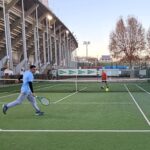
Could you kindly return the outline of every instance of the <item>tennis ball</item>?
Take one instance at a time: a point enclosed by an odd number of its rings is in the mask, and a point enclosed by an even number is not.
[[[109,90],[109,88],[106,88],[105,91],[108,92]]]

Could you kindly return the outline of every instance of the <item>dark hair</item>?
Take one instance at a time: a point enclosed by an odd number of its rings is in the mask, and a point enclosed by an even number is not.
[[[37,67],[35,65],[31,65],[30,68],[30,69],[35,68]]]

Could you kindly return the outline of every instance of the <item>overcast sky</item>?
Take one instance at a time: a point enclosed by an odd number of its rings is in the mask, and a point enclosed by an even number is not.
[[[141,22],[147,31],[150,26],[150,0],[49,0],[49,6],[56,15],[70,30],[72,32],[76,35],[79,45],[78,51],[78,55],[82,56],[86,56],[86,48],[84,44],[83,46],[83,41],[90,41],[90,45],[88,47],[88,55],[90,56],[99,57],[103,55],[109,54],[109,48],[108,50],[109,40],[109,35],[111,31],[115,29],[116,22],[117,22],[120,16],[121,16],[126,20],[128,16],[133,16],[137,18],[139,22]]]

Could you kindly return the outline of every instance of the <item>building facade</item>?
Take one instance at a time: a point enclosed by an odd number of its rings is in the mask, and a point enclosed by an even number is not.
[[[29,64],[35,64],[39,69],[42,72],[49,66],[57,68],[69,68],[71,63],[71,57],[73,52],[78,46],[77,40],[75,38],[72,33],[58,17],[47,7],[42,4],[40,0],[0,0],[0,68],[3,68],[6,63],[13,70],[15,74],[19,73],[22,67],[27,68]],[[49,1],[41,1],[46,4]]]
[[[48,7],[48,0],[40,0],[44,5]]]

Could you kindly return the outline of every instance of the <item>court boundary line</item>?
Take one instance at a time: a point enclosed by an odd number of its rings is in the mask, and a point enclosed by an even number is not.
[[[124,84],[125,87],[132,99],[139,110],[144,118],[148,125],[150,126],[150,122],[148,118],[146,116],[142,109],[141,109],[139,105],[132,94],[131,93],[126,84]]]
[[[0,100],[2,98],[11,97],[11,96],[19,94],[20,93],[15,93],[11,94],[2,96],[0,96]]]
[[[54,105],[52,104],[57,105],[55,104],[62,105],[132,105],[135,103],[131,102],[126,103],[116,102],[111,102],[113,103],[107,102],[109,103],[104,102],[100,103],[94,102],[84,103],[86,102],[82,103],[56,103],[56,104],[53,102],[49,103],[51,104]],[[28,105],[29,104],[30,106],[30,102],[23,102],[22,104]],[[0,104],[5,104],[2,102],[0,102]]]
[[[46,130],[48,129],[42,130],[24,130],[18,129],[20,130],[10,129],[0,129],[0,132],[9,133],[43,133],[41,132],[45,133],[49,133],[47,132],[52,133],[150,133],[150,130],[146,129],[148,130],[143,129],[139,130],[138,129],[134,130],[121,130],[123,129],[117,130],[118,129],[110,130],[109,129],[107,130],[108,129],[102,130],[98,130],[100,129],[96,130],[91,129],[87,130],[89,129],[84,129],[80,130],[78,129],[70,130],[72,129],[68,130],[63,129],[65,130],[62,129],[62,130],[57,129],[59,130]]]
[[[67,99],[67,98],[72,96],[76,94],[81,91],[82,91],[88,87],[85,87],[80,90],[66,96],[52,103],[55,104],[59,102],[65,100],[63,99]]]
[[[85,102],[87,103],[83,102],[85,103],[59,103],[59,105],[133,105],[133,103],[131,102],[127,103],[115,102],[111,102],[113,103],[109,102],[104,102],[100,103],[94,102]],[[53,105],[53,102],[52,103]],[[57,104],[58,104],[58,103],[57,102]]]
[[[150,95],[150,92],[146,91],[145,89],[140,86],[136,84],[136,86],[146,93]]]
[[[19,94],[19,92],[15,92],[17,93],[14,93],[7,95],[0,96],[0,100],[1,98],[12,97],[10,96],[15,95]],[[36,88],[33,88],[36,90],[34,91],[42,89],[45,88],[43,89],[47,88],[51,88],[55,86],[58,86],[56,85],[51,85],[53,86],[49,85],[51,86],[42,87],[38,88],[40,87]]]
[[[51,85],[45,86],[43,84],[43,88],[42,86],[37,86],[39,87],[35,88],[35,91],[42,90],[40,89],[52,88],[60,85],[62,84],[57,85],[59,84],[55,85]]]
[[[78,92],[79,91],[75,92],[64,97],[52,103],[55,104],[65,99],[67,99],[67,98],[72,96],[78,93]]]

